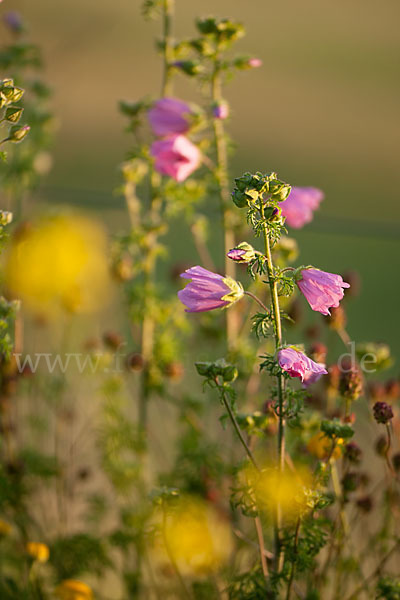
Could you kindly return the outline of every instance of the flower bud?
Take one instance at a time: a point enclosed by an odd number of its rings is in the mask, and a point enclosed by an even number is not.
[[[103,340],[104,344],[112,350],[117,350],[122,345],[124,340],[122,336],[122,335],[117,332],[111,331],[107,331],[109,332],[105,332],[103,336]]]
[[[198,61],[190,60],[182,60],[173,62],[173,66],[181,71],[187,75],[191,77],[195,76],[203,71],[202,65]]]
[[[385,402],[377,401],[373,407],[373,411],[374,417],[377,423],[382,424],[388,424],[393,418],[393,411],[391,406]]]
[[[25,125],[21,127],[13,127],[10,131],[7,141],[10,141],[14,143],[18,143],[20,142],[26,137],[30,130],[30,126],[26,125]]]
[[[9,211],[6,211],[0,210],[0,226],[4,226],[10,224],[12,221],[13,217],[13,213]]]
[[[361,462],[362,455],[362,451],[360,447],[354,442],[350,442],[345,446],[344,453],[344,457],[350,462],[357,464]]]
[[[6,120],[12,123],[17,123],[19,120],[22,114],[24,109],[23,108],[15,107],[11,106],[6,109],[4,117]]]
[[[269,193],[272,194],[272,198],[277,201],[283,201],[287,199],[290,193],[291,189],[290,185],[278,180],[269,181]]]
[[[126,362],[128,370],[129,370],[133,372],[138,372],[142,371],[145,365],[145,363],[144,359],[142,355],[138,353],[132,353],[127,357],[127,361]]]
[[[220,101],[213,106],[213,114],[214,118],[223,120],[226,119],[229,115],[229,106],[227,102],[225,101]]]
[[[257,253],[251,245],[246,242],[242,242],[232,249],[227,252],[227,257],[236,262],[240,263],[244,263],[246,264],[250,262],[255,259]]]
[[[339,389],[340,393],[345,399],[353,401],[358,399],[363,392],[363,382],[361,372],[355,364],[351,369],[340,374]]]
[[[233,65],[238,69],[243,70],[257,68],[261,67],[263,63],[261,59],[254,57],[253,58],[246,56],[241,56],[239,57],[238,57],[234,60]]]
[[[164,372],[165,372],[165,376],[174,381],[177,381],[181,379],[184,373],[184,369],[183,364],[177,361],[176,361],[168,363],[165,367]]]
[[[4,15],[3,19],[6,26],[14,33],[20,33],[24,31],[24,25],[21,16],[18,12],[14,11],[9,11]]]

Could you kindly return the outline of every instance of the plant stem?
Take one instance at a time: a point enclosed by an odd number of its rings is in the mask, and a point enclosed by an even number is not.
[[[230,419],[233,425],[237,435],[245,451],[253,465],[259,473],[260,469],[256,462],[252,452],[250,449],[243,436],[238,423],[230,405],[229,401],[227,400],[225,391],[220,385],[217,379],[215,380],[218,390],[219,388],[221,399],[226,409]]]
[[[163,79],[161,91],[161,96],[164,97],[171,94],[171,61],[172,39],[171,34],[173,14],[174,12],[174,0],[163,0],[163,38],[164,50],[163,54],[164,60]]]
[[[264,311],[269,314],[270,311],[268,309],[260,299],[252,293],[248,291],[244,291],[244,294],[248,295],[250,297],[257,302]]]
[[[290,600],[291,594],[295,573],[296,567],[296,562],[298,547],[299,536],[301,520],[298,517],[296,525],[294,544],[294,556],[292,561],[290,574],[288,584],[286,596],[286,600]]]
[[[228,168],[228,161],[225,128],[222,119],[213,118],[213,126],[216,156],[216,167],[214,171],[219,190],[221,214],[224,232],[224,241],[225,271],[226,275],[235,279],[236,273],[235,263],[226,256],[228,251],[235,246],[235,239],[231,221],[231,201],[229,189]],[[238,321],[236,307],[232,307],[229,311],[226,311],[227,335],[227,345],[229,350],[235,346],[238,330]],[[221,71],[218,53],[214,59],[214,67],[211,79],[211,95],[213,104],[220,102],[222,100],[221,89]]]
[[[263,201],[261,199],[260,206],[260,215],[263,222],[263,233],[264,245],[268,276],[274,320],[275,344],[277,351],[282,345],[282,329],[277,284],[274,275],[272,257],[267,222],[265,218]],[[283,414],[284,390],[284,382],[282,376],[277,376],[278,398],[278,463],[279,471],[283,472],[285,465],[285,420]],[[276,556],[276,567],[278,572],[282,571],[283,563],[283,556],[280,532],[282,525],[282,512],[280,504],[278,502],[276,513],[275,534]]]
[[[152,284],[156,262],[152,251],[157,240],[152,235],[149,241],[143,270],[144,278],[143,286],[145,293],[141,339],[141,352],[144,362],[144,368],[142,372],[138,419],[141,430],[146,434],[149,391],[149,384],[151,364],[153,355],[155,325],[152,308],[146,299],[152,295]],[[164,0],[163,5],[163,52],[164,62],[163,77],[161,89],[161,98],[172,93],[171,74],[171,46],[172,42],[171,33],[174,4],[174,0]],[[159,217],[159,176],[152,170],[150,176],[150,206],[149,210],[150,222],[154,223]]]

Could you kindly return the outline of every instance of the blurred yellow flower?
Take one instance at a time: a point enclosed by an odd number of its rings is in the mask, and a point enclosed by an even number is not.
[[[43,563],[47,562],[50,554],[49,549],[47,545],[43,543],[33,542],[28,542],[26,546],[26,550],[29,555],[37,561]]]
[[[90,587],[86,584],[80,581],[70,579],[62,581],[60,585],[56,588],[55,592],[57,597],[61,600],[91,600],[94,598],[93,593]]]
[[[202,500],[189,497],[182,497],[169,513],[163,526],[164,539],[160,541],[160,549],[161,557],[164,561],[168,560],[168,553],[172,556],[182,574],[200,574],[218,570],[228,559],[232,548],[232,543],[229,523],[210,505]]]
[[[0,537],[3,536],[9,535],[11,533],[12,529],[11,525],[5,521],[1,519],[0,520]]]
[[[250,489],[254,495],[255,505],[261,510],[273,518],[277,508],[279,506],[284,517],[289,518],[293,518],[297,517],[307,508],[308,502],[308,495],[313,486],[311,473],[305,468],[299,467],[294,471],[287,469],[281,472],[276,468],[267,466],[259,472],[251,468],[245,469],[246,479]]]
[[[335,446],[332,452],[332,440],[324,435],[323,433],[319,432],[311,437],[307,444],[307,448],[310,453],[311,454],[320,460],[331,458],[336,459],[340,458],[342,452],[341,448],[343,445],[344,441],[342,438],[338,438],[335,442]]]
[[[86,217],[78,216],[56,216],[42,219],[20,232],[11,243],[5,266],[5,280],[12,293],[23,301],[24,305],[34,313],[53,315],[61,308],[73,312],[90,312],[102,307],[107,299],[109,290],[109,279],[106,249],[106,238],[102,229]]]

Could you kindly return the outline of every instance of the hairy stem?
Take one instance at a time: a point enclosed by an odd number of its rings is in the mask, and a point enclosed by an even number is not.
[[[274,275],[271,248],[267,223],[264,212],[264,206],[261,200],[260,209],[260,215],[263,222],[263,232],[264,246],[267,268],[273,314],[274,322],[275,344],[277,351],[282,345],[282,329],[277,284]],[[285,420],[283,414],[284,390],[284,382],[282,376],[278,374],[277,378],[278,398],[278,450],[278,464],[280,472],[283,472],[285,465]],[[278,502],[276,513],[275,531],[276,561],[276,567],[278,572],[282,571],[283,563],[283,556],[280,530],[282,526],[282,512],[280,504]]]
[[[245,440],[240,429],[239,425],[233,412],[229,402],[226,396],[225,390],[219,384],[218,380],[215,380],[217,386],[220,392],[220,396],[223,403],[227,411],[229,417],[239,439],[246,453],[256,470],[261,471],[257,464],[254,457],[252,452]]]
[[[244,291],[244,294],[248,295],[250,297],[259,304],[260,308],[261,307],[268,315],[270,311],[268,309],[260,299],[252,293],[248,291]]]

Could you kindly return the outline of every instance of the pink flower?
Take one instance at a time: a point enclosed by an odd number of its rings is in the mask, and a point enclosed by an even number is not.
[[[185,271],[181,276],[186,279],[191,279],[190,283],[182,290],[178,291],[178,296],[182,303],[187,307],[186,312],[202,312],[225,307],[240,299],[244,293],[241,284],[229,277],[224,277],[209,271],[199,266],[195,266]]]
[[[197,147],[193,144],[183,135],[176,135],[154,142],[151,147],[151,153],[155,160],[155,169],[161,173],[170,176],[179,182],[183,181],[195,170],[199,167],[201,160],[201,154]]]
[[[288,373],[292,377],[296,377],[300,378],[304,385],[307,386],[316,381],[324,374],[328,374],[324,363],[317,363],[312,360],[303,353],[292,348],[288,347],[278,351],[278,362],[281,368]]]
[[[229,115],[229,106],[227,102],[223,101],[221,101],[213,107],[213,114],[214,118],[223,120],[227,118]]]
[[[148,113],[148,118],[154,135],[162,137],[184,133],[188,131],[189,127],[189,122],[185,117],[191,114],[190,107],[184,102],[180,100],[166,97],[161,99],[155,103]]]
[[[248,66],[252,68],[257,68],[262,66],[262,60],[258,58],[250,58],[248,61]]]
[[[350,284],[344,282],[341,276],[316,269],[312,268],[301,270],[298,276],[297,285],[314,311],[317,311],[325,315],[330,315],[329,308],[337,308],[344,295],[343,288],[349,288]]]
[[[317,188],[309,187],[293,187],[287,199],[281,204],[282,214],[286,219],[286,223],[291,227],[299,229],[312,220],[313,216],[313,211],[317,209],[324,196],[323,192]]]

